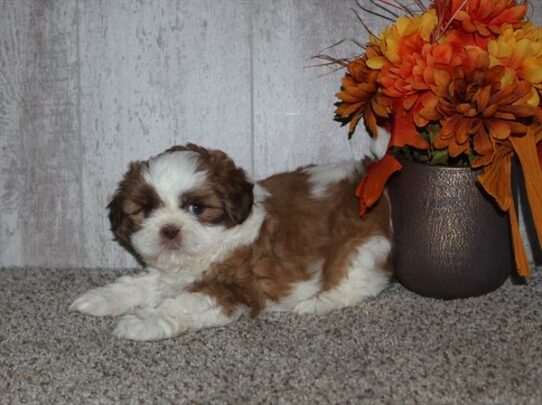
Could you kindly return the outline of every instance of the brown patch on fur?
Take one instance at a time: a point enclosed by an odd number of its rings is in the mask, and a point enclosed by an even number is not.
[[[208,149],[192,144],[188,144],[185,146],[175,146],[167,150],[165,153],[180,151],[189,151],[198,153],[199,166],[198,169],[207,171],[209,178],[209,185],[216,196],[216,200],[220,202],[220,206],[223,210],[224,216],[224,225],[229,228],[240,224],[244,222],[251,212],[253,201],[253,184],[247,180],[244,170],[236,166],[232,159],[227,156],[223,151]]]
[[[138,230],[143,220],[155,209],[159,207],[162,203],[159,197],[156,193],[153,187],[146,183],[142,175],[142,170],[148,163],[137,161],[131,163],[123,179],[119,184],[111,201],[108,205],[111,229],[114,234],[117,241],[140,261],[142,260],[135,251],[130,241],[130,235]]]
[[[294,172],[276,175],[263,180],[260,184],[271,194],[264,204],[268,215],[262,226],[259,238],[251,245],[237,249],[228,259],[212,267],[191,289],[212,295],[223,306],[226,313],[231,314],[239,303],[251,307],[253,317],[262,310],[268,300],[276,302],[288,295],[297,283],[312,278],[311,265],[322,262],[322,290],[332,289],[344,278],[351,258],[359,246],[373,236],[380,235],[390,238],[389,205],[388,200],[383,198],[364,218],[359,218],[359,205],[354,193],[362,173],[351,179],[344,179],[329,188],[328,197],[314,198],[310,196],[309,175],[299,169]]]

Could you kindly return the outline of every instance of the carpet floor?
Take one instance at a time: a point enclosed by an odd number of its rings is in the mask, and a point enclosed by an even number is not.
[[[230,326],[186,334],[174,339],[156,342],[136,342],[116,339],[110,334],[116,322],[111,318],[94,318],[67,312],[68,306],[79,293],[115,279],[122,272],[105,270],[45,269],[0,269],[0,404],[37,403],[41,404],[182,403],[260,403],[475,404],[542,404],[542,277],[540,269],[527,286],[507,284],[485,297],[462,300],[442,301],[420,297],[395,284],[379,296],[354,307],[319,316],[297,316],[290,314],[265,314],[254,319],[244,318]]]

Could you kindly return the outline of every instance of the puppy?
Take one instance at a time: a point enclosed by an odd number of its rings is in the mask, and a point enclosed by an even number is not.
[[[356,304],[366,297],[376,295],[386,287],[391,275],[390,261],[391,233],[389,200],[385,197],[360,219],[355,189],[365,171],[361,163],[350,162],[301,168],[295,171],[275,175],[256,183],[251,182],[225,153],[189,144],[174,147],[148,161],[131,163],[108,207],[111,227],[117,241],[146,265],[146,272],[140,275],[123,277],[111,284],[85,292],[73,302],[70,309],[94,316],[121,316],[114,333],[118,337],[139,340],[153,340],[173,337],[186,331],[229,324],[247,312],[254,316],[263,311],[292,311],[296,313],[321,313]]]

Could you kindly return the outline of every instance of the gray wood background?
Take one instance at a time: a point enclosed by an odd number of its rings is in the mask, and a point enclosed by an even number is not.
[[[315,62],[308,59],[343,38],[367,39],[352,11],[354,0],[107,0],[0,0],[0,266],[125,267],[136,263],[112,241],[105,206],[130,159],[145,159],[172,145],[193,142],[224,150],[256,178],[311,162],[323,162],[363,155],[368,143],[361,133],[348,143],[345,130],[332,120],[336,93],[342,73],[327,74],[327,69],[306,68]],[[328,52],[340,56],[352,56],[357,50],[355,46],[344,44]],[[384,23],[371,18],[370,25],[378,32]],[[540,24],[542,15],[540,7],[533,19]]]

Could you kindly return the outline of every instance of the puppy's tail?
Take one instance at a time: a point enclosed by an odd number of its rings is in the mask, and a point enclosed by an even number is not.
[[[379,160],[383,158],[387,152],[391,136],[390,132],[387,129],[380,127],[378,133],[375,138],[371,139],[370,150],[371,154],[369,158],[372,160]]]
[[[382,159],[387,153],[391,137],[390,131],[380,126],[378,132],[376,136],[369,139],[368,150],[366,149],[363,157],[359,160],[360,164],[360,171],[361,179],[367,175],[369,167],[374,163]]]

